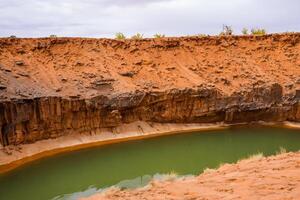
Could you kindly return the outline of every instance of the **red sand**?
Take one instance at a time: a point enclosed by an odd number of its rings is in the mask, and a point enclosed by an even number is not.
[[[122,40],[75,38],[10,39],[6,38],[0,38],[0,85],[8,87],[5,91],[0,89],[0,98],[30,98],[40,96],[79,96],[83,98],[87,98],[103,94],[108,94],[141,90],[147,91],[154,90],[166,90],[174,88],[192,88],[204,84],[213,85],[221,91],[228,94],[255,86],[273,83],[281,84],[284,88],[284,92],[292,92],[300,88],[300,62],[299,57],[300,33],[292,34],[278,34],[262,36],[192,37],[168,38],[133,40]]]
[[[168,181],[153,181],[147,186],[143,188],[132,190],[125,190],[121,191],[117,189],[112,189],[103,193],[96,194],[84,200],[230,200],[236,199],[239,200],[257,200],[261,199],[268,200],[300,200],[300,152],[295,153],[285,153],[280,155],[263,158],[258,157],[240,161],[236,164],[226,164],[216,170],[208,170],[197,177],[191,177],[176,179],[172,179]]]

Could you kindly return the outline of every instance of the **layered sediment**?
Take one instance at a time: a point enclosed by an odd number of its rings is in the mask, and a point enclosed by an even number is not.
[[[123,124],[139,121],[158,123],[226,123],[231,124],[257,121],[278,122],[289,121],[300,122],[300,34],[279,34],[260,36],[193,37],[129,40],[69,38],[52,38],[26,39],[4,38],[0,40],[0,142],[3,146],[30,143],[41,140],[77,133],[97,134],[101,128],[110,128],[113,133],[115,128]]]
[[[82,133],[87,132],[92,134],[97,132],[99,128],[113,128],[125,123],[131,123],[137,121],[155,122],[164,123],[218,123],[222,122],[231,124],[258,121],[276,122],[291,121],[300,121],[300,108],[299,99],[295,96],[290,98],[284,99],[282,95],[282,86],[275,84],[269,87],[256,88],[251,91],[242,93],[237,93],[230,96],[223,96],[217,89],[203,89],[195,90],[191,89],[181,90],[173,90],[162,92],[138,92],[119,95],[112,97],[101,96],[90,99],[80,99],[76,100],[66,99],[59,97],[47,97],[0,102],[1,140],[3,145],[30,143],[41,139],[54,138],[68,134],[75,133]]]

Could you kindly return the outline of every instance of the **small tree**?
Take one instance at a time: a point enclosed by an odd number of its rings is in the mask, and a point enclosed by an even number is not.
[[[159,33],[156,34],[152,37],[157,38],[164,38],[166,36],[163,34],[157,34]]]
[[[244,35],[248,35],[248,29],[247,28],[243,28],[242,31],[243,36]]]
[[[232,35],[233,34],[233,30],[231,26],[229,26],[225,25],[224,28],[223,28],[226,35]]]
[[[115,34],[115,39],[126,39],[126,37],[123,33],[119,32]]]
[[[253,35],[265,35],[266,34],[266,30],[261,28],[255,28],[251,29],[252,36]]]
[[[231,26],[223,25],[223,31],[219,34],[222,35],[226,35],[224,36],[232,35],[233,34],[233,30]]]
[[[14,35],[12,35],[8,38],[18,38]]]
[[[48,36],[51,38],[57,38],[57,35],[51,34],[53,35]]]
[[[130,38],[132,39],[143,39],[143,34],[137,33]]]

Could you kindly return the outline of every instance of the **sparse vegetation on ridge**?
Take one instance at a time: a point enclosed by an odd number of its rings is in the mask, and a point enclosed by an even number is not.
[[[266,35],[267,33],[266,29],[262,28],[252,28],[250,31],[248,28],[244,27],[241,31],[241,34],[244,35]],[[233,29],[232,27],[227,25],[223,25],[223,29],[219,34],[219,36],[227,36],[234,35],[233,33]],[[144,37],[144,34],[138,33],[137,33],[129,38],[133,39],[137,39],[136,40],[145,38]],[[126,37],[123,33],[119,32],[115,34],[115,39],[126,39]],[[199,33],[201,34],[191,35],[187,35],[183,37],[189,37],[193,36],[200,37],[207,37],[211,35],[207,34]],[[153,38],[163,38],[167,36],[164,34],[157,33],[153,35]],[[296,32],[294,32],[285,32],[285,34],[292,34]],[[55,35],[50,35],[50,38],[54,37],[58,37]],[[15,36],[10,36],[11,38],[15,38]]]
[[[222,36],[226,36],[231,35],[233,34],[233,30],[231,26],[225,25],[223,25],[223,31],[218,35]]]
[[[205,34],[198,34],[195,36],[202,37],[207,37],[209,35]]]
[[[251,34],[254,35],[265,35],[266,34],[266,30],[261,28],[252,28],[251,30]]]
[[[248,35],[248,29],[247,28],[243,28],[242,31],[243,36],[244,35]]]
[[[157,34],[159,33],[153,35],[155,36],[152,37],[157,38],[164,38],[166,36],[163,34]]]
[[[130,38],[132,39],[143,39],[143,34],[137,33]]]
[[[126,39],[126,37],[123,33],[119,32],[115,34],[115,39],[121,39],[119,40],[123,39]]]

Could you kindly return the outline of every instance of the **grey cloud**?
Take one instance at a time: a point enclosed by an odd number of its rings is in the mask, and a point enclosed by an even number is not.
[[[163,2],[174,1],[172,0],[113,0],[115,1],[107,0],[103,0],[102,2],[106,5],[111,5],[124,7],[125,6],[134,6],[132,5],[137,6],[138,4],[138,6],[150,4],[158,2]]]
[[[51,34],[56,34],[60,36],[108,37],[113,37],[114,33],[121,31],[127,35],[131,35],[137,32],[143,33],[147,36],[151,36],[155,33],[163,33],[167,35],[182,35],[202,33],[215,34],[219,34],[223,24],[231,25],[238,34],[243,27],[265,27],[269,32],[280,31],[300,31],[300,13],[298,10],[300,6],[300,2],[296,0],[288,0],[284,1],[278,0],[226,0],[155,0],[88,0],[12,0],[8,1],[0,0],[0,36],[16,35],[22,37],[34,37],[47,36]]]

